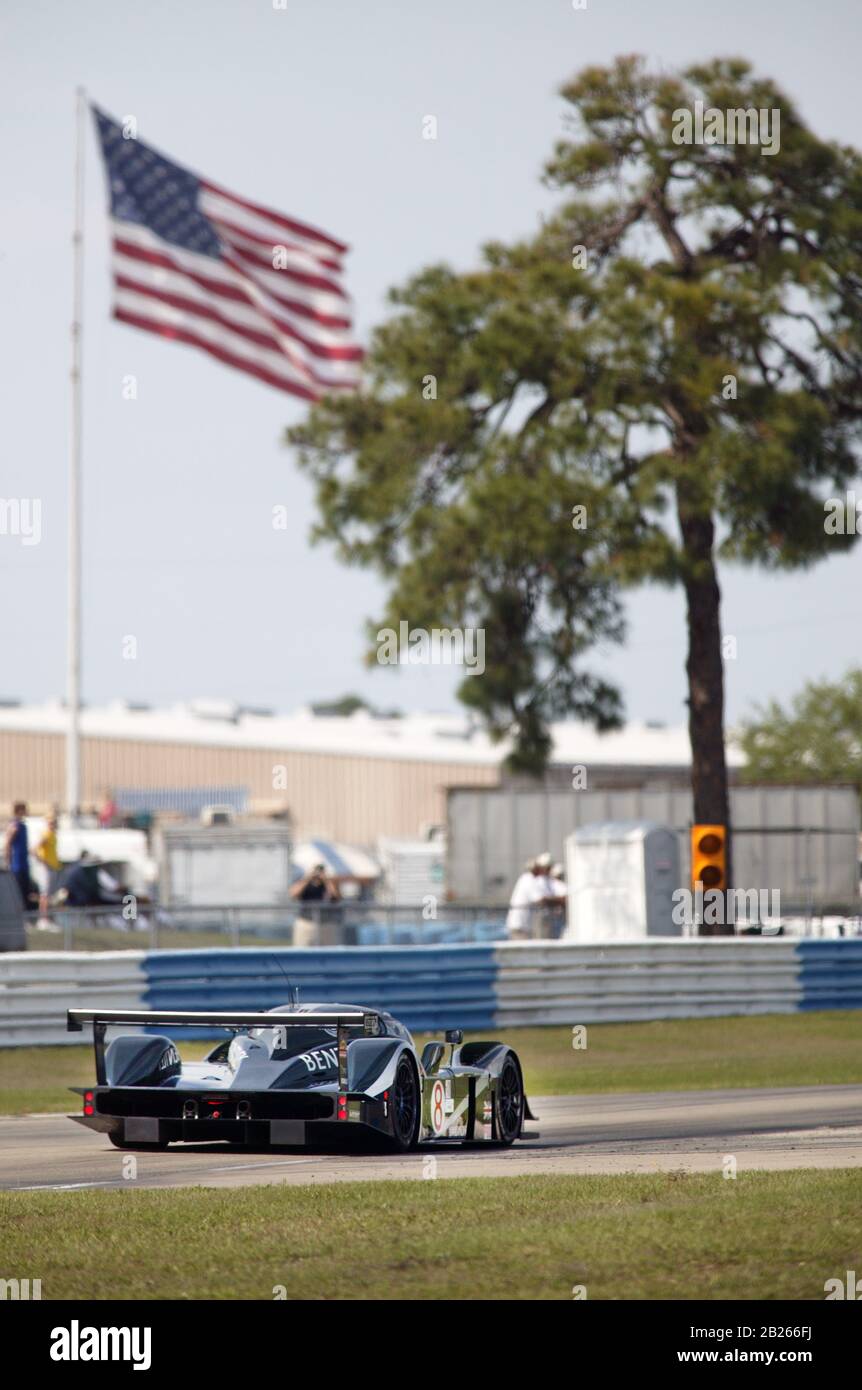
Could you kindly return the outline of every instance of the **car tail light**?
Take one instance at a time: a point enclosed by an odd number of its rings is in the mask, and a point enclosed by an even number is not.
[[[347,1095],[338,1095],[338,1119],[345,1120],[348,1118],[347,1103]]]
[[[85,1091],[83,1098],[83,1112],[85,1116],[91,1116],[95,1114],[94,1095],[93,1091]]]

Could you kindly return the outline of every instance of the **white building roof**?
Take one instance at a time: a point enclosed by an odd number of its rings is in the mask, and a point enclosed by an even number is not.
[[[461,714],[408,714],[401,718],[377,718],[362,710],[346,717],[316,715],[306,707],[286,715],[251,711],[226,701],[201,700],[160,709],[118,703],[82,709],[80,724],[83,737],[189,744],[203,746],[278,750],[425,761],[454,762],[488,766],[498,765],[508,750],[508,743],[494,744],[483,730]],[[686,727],[632,723],[615,732],[600,735],[588,724],[569,721],[552,724],[553,763],[573,765],[686,767],[690,762],[690,747]],[[0,732],[63,734],[67,728],[64,705],[54,700],[40,705],[0,705]],[[727,759],[733,767],[745,763],[742,753],[730,746]]]

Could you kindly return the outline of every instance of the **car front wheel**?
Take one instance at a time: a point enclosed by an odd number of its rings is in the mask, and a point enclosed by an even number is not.
[[[522,1128],[524,1109],[524,1091],[519,1067],[514,1057],[510,1053],[504,1062],[497,1088],[495,1111],[495,1137],[498,1143],[509,1146],[518,1138]]]

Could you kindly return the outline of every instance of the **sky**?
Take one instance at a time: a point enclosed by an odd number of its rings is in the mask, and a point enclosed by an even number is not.
[[[75,87],[117,118],[136,117],[141,140],[232,191],[319,226],[353,247],[347,263],[360,341],[386,316],[385,292],[431,261],[470,268],[484,241],[529,236],[555,199],[540,183],[541,168],[562,128],[558,86],[581,67],[636,51],[668,70],[717,55],[740,54],[783,86],[819,135],[862,146],[858,77],[862,8],[853,0],[730,0],[708,7],[681,0],[589,0],[577,11],[570,0],[362,0],[272,1],[6,0],[0,15],[5,78],[0,99],[0,157],[3,163],[0,247],[2,430],[0,497],[41,499],[41,543],[0,534],[2,697],[34,701],[62,695],[65,680],[67,494]],[[306,405],[195,352],[111,321],[104,175],[88,123],[86,151],[83,436],[83,697],[92,704],[121,699],[165,704],[207,695],[280,710],[354,691],[385,708],[455,710],[458,674],[445,667],[365,668],[364,622],[384,609],[381,583],[308,541],[315,514],[312,485],[281,440],[285,428],[304,419]],[[810,677],[837,677],[860,658],[862,549],[784,577],[723,568],[723,630],[737,639],[737,657],[726,664],[728,718],[734,722],[771,696],[784,701]],[[682,592],[646,589],[627,597],[628,643],[594,653],[590,665],[621,685],[628,718],[679,723],[686,720]],[[437,117],[437,140],[422,139],[423,117]],[[272,529],[274,506],[287,508],[287,529]],[[123,399],[126,377],[137,379],[137,399]]]

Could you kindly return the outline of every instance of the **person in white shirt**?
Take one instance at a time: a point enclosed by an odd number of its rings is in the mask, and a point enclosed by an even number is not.
[[[552,896],[549,873],[551,863],[550,855],[544,853],[533,860],[528,862],[523,873],[519,877],[512,892],[506,926],[508,937],[532,937],[534,921],[538,915],[536,910],[539,905]]]

